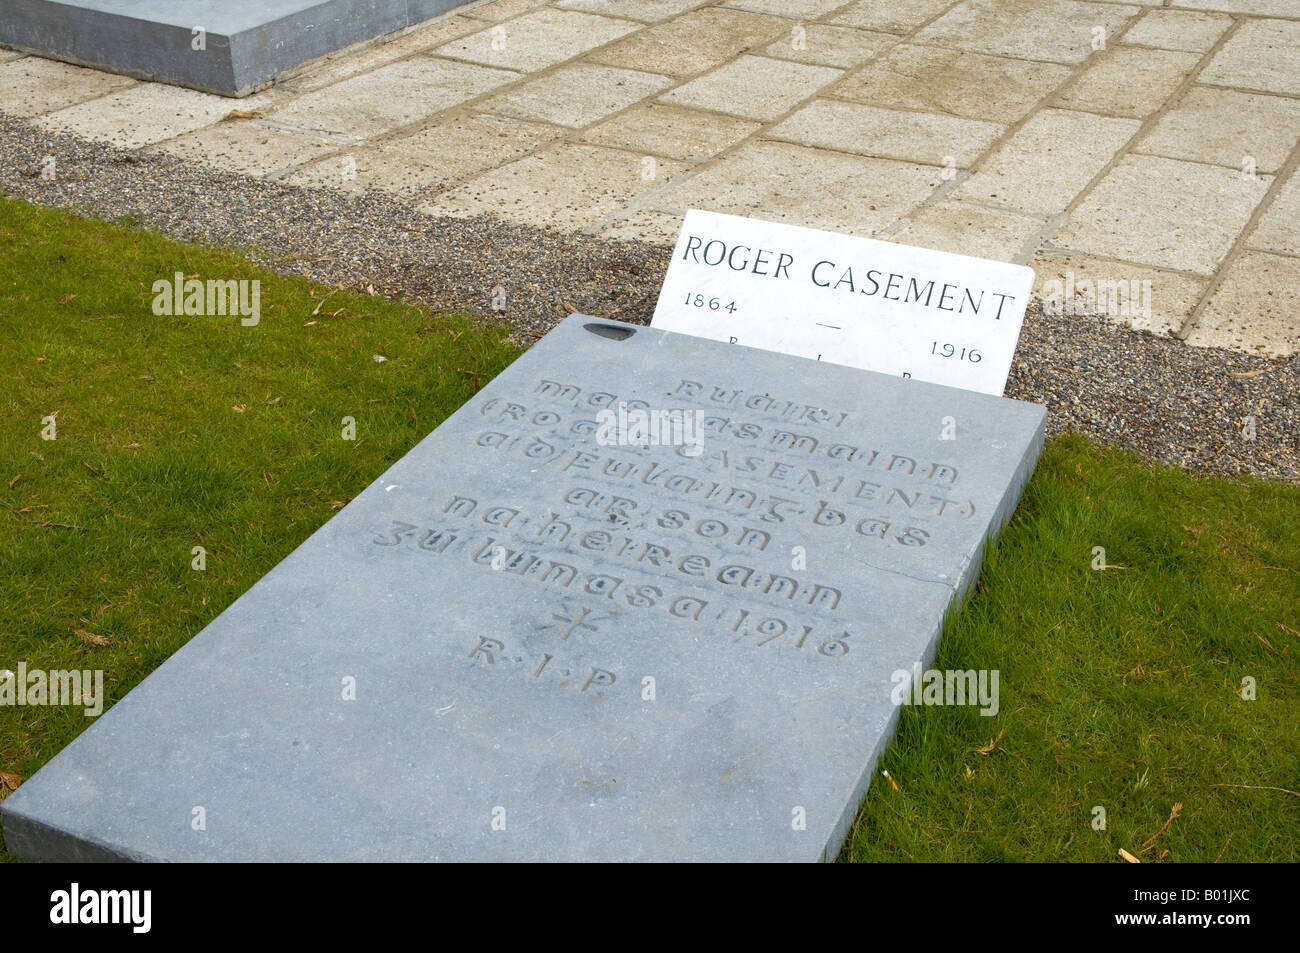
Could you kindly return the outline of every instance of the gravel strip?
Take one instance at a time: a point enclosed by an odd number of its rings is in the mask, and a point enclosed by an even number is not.
[[[400,198],[376,192],[361,196],[323,190],[309,190],[230,173],[165,155],[126,151],[37,128],[0,114],[0,190],[40,205],[69,207],[108,220],[129,219],[179,239],[242,248],[254,260],[281,273],[305,275],[321,283],[353,287],[445,308],[492,315],[495,288],[505,290],[505,318],[523,343],[535,340],[572,310],[648,324],[671,251],[663,247],[545,231],[486,218],[458,219],[426,217]],[[1300,483],[1300,355],[1278,360],[1189,345],[1136,332],[1089,315],[1044,316],[1035,302],[1026,319],[1005,395],[1047,405],[1049,434],[1072,430],[1192,471],[1222,475],[1251,474]],[[40,179],[42,157],[55,157],[57,179]],[[1245,437],[1246,418],[1253,419],[1254,439]]]

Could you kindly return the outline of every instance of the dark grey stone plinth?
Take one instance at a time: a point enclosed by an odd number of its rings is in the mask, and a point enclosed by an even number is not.
[[[313,58],[414,25],[464,3],[469,0],[165,0],[77,0],[63,3],[50,0],[5,0],[0,6],[0,44],[87,66],[230,96],[242,96],[271,81],[276,75]],[[205,50],[194,50],[195,27],[203,29]]]
[[[819,860],[837,853],[897,718],[893,674],[932,659],[943,618],[973,583],[987,537],[1007,520],[1041,448],[1045,410],[1034,404],[575,315],[531,348],[0,805],[7,847],[27,859],[446,861],[491,860]],[[630,446],[610,440],[644,435],[602,425],[645,409],[700,411],[700,441]]]

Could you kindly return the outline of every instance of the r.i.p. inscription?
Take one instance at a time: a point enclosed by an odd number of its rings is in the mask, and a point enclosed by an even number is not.
[[[944,613],[972,581],[986,537],[1008,517],[1042,442],[1043,409],[1011,400],[573,315],[458,411],[3,804],[9,847],[29,857],[119,856],[143,859],[524,860],[816,860],[836,853],[895,720],[891,674],[932,656]],[[183,823],[193,804],[204,804],[208,829],[195,833]]]

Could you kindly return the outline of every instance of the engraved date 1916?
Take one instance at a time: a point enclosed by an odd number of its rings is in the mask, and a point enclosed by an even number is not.
[[[834,638],[813,637],[813,627],[805,624],[799,626],[796,634],[792,627],[782,619],[771,617],[759,619],[753,618],[748,610],[741,609],[736,611],[736,617],[731,626],[731,631],[738,634],[732,644],[753,639],[760,646],[775,642],[789,636],[787,641],[794,650],[815,645],[819,654],[830,657],[843,656],[849,652],[849,646],[846,640],[851,636],[846,630]]]
[[[958,349],[954,344],[935,341],[932,344],[932,355],[948,358],[955,358],[960,361],[966,361],[972,363],[979,363],[982,359],[982,354],[978,349],[962,347]]]

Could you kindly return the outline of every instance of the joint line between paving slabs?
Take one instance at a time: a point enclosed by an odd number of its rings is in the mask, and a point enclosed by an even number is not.
[[[698,174],[718,164],[744,147],[764,141],[784,141],[765,139],[764,132],[778,125],[819,98],[823,98],[824,86],[792,106],[784,113],[772,120],[749,120],[760,122],[760,127],[698,165],[684,171],[655,187],[633,198],[623,207],[610,212],[582,230],[584,234],[594,235],[605,228],[643,212],[663,210],[652,204],[651,200],[664,192],[669,186],[688,182]],[[826,85],[827,87],[843,81],[875,62],[895,46],[913,40],[919,32],[964,1],[955,0],[934,15],[920,23],[885,50],[874,54],[856,67],[840,68],[842,75]],[[812,20],[799,19],[790,22],[821,24],[837,13],[837,7]],[[756,47],[750,46],[726,62],[732,62]],[[725,63],[703,71],[692,78],[697,78],[722,67]],[[655,101],[670,92],[672,88],[666,88],[655,95]],[[735,118],[718,110],[701,110],[707,112]],[[923,200],[909,209],[907,213],[927,203]],[[857,153],[850,153],[859,159],[863,157]],[[835,152],[839,150],[826,149],[821,151]],[[941,182],[938,188],[950,184]],[[682,80],[678,86],[691,80]],[[725,8],[717,4],[714,9]],[[918,166],[925,163],[910,163]]]
[[[579,141],[578,137],[593,126],[609,121],[627,112],[649,103],[717,68],[713,66],[680,77],[644,70],[635,71],[666,78],[671,82],[658,91],[582,126],[570,127],[537,117],[522,120],[483,108],[489,100],[520,88],[525,84],[548,77],[566,68],[585,65],[618,69],[587,61],[591,56],[669,21],[645,23],[627,18],[599,14],[607,18],[636,24],[638,28],[534,72],[508,70],[521,73],[519,79],[494,88],[405,125],[396,127],[370,139],[352,145],[351,149],[343,149],[307,160],[282,173],[281,178],[297,168],[318,165],[337,158],[359,147],[401,141],[429,128],[441,117],[460,111],[548,126],[563,131],[556,139],[543,142],[501,164],[450,179],[444,185],[417,190],[411,196],[412,201],[431,201],[439,194],[452,191],[484,175],[533,156],[560,143],[600,148],[618,148]],[[417,51],[394,62],[422,57],[447,60],[481,67],[487,64],[461,59],[427,49]],[[547,4],[502,21],[497,21],[497,25],[508,24],[541,9],[561,9]],[[618,149],[624,152],[642,157],[649,154],[634,150]],[[707,4],[695,10],[714,9],[714,4]],[[480,31],[471,31],[456,39],[471,36]],[[700,111],[725,115],[715,110]],[[746,47],[739,55],[747,52],[754,47]],[[666,181],[677,181],[676,176]]]
[[[1280,168],[1273,175],[1273,180],[1253,210],[1251,215],[1212,276],[1194,307],[1175,336],[1183,342],[1196,329],[1210,301],[1220,288],[1230,269],[1245,252],[1251,250],[1250,239],[1257,227],[1260,220],[1267,212],[1275,199],[1289,181],[1298,174],[1296,170],[1300,165],[1300,143],[1298,143]],[[1266,254],[1280,254],[1284,257],[1300,258],[1300,255],[1290,255],[1262,249]]]
[[[1069,216],[1098,185],[1110,173],[1126,158],[1136,154],[1132,151],[1186,95],[1189,90],[1197,84],[1197,78],[1240,27],[1244,20],[1234,17],[1231,24],[1201,57],[1175,89],[1167,95],[1160,107],[1139,121],[1139,126],[1102,167],[1077,193],[1074,197],[1037,238],[1039,250],[1056,253],[1079,253],[1069,247],[1055,244],[1050,238],[1068,221]],[[1189,328],[1204,302],[1203,298],[1173,334],[1181,340],[1184,336],[1183,328]],[[1140,17],[1135,17],[1120,36],[1119,41],[1137,23]],[[1077,74],[1066,81],[1065,87],[1072,86],[1079,79]],[[1219,274],[1217,269],[1209,286],[1214,285]],[[1196,274],[1197,279],[1205,280],[1204,274]],[[1133,265],[1133,262],[1123,261],[1123,264]]]
[[[1061,81],[1038,98],[1019,119],[1007,124],[1003,133],[995,139],[964,169],[960,169],[950,181],[941,182],[931,194],[894,223],[881,231],[880,237],[887,238],[907,227],[910,215],[923,208],[932,207],[949,199],[961,184],[977,173],[990,158],[996,155],[1037,116],[1071,86],[1100,58],[1096,54],[1104,51],[1094,51],[1077,64],[1064,64],[1054,61],[1029,60],[1023,57],[1000,56],[1008,60],[1046,63],[1056,66],[1065,66],[1069,72]],[[1032,261],[1046,237],[1060,227],[1068,215],[1066,210],[1047,216],[1037,215],[1016,207],[963,199],[951,199],[1004,213],[1011,213],[1042,222],[1042,227],[1023,244],[1014,259],[1016,263],[1024,264]],[[899,43],[908,43],[921,30],[946,14],[950,7],[917,28]],[[952,51],[960,55],[972,52],[963,48],[927,42],[918,45]],[[1090,189],[1099,176],[1088,184],[1076,195],[1075,202]],[[977,55],[995,56],[1000,54],[981,53]],[[1141,17],[1133,17],[1134,23]]]
[[[517,78],[407,123],[386,130],[375,136],[342,144],[335,150],[278,169],[262,178],[280,182],[299,169],[318,166],[369,146],[399,142],[432,127],[437,120],[458,111],[481,114],[504,119],[518,120],[480,107],[485,101],[579,63],[580,59],[640,33],[653,25],[623,17],[600,15],[606,19],[636,25],[634,30],[534,72],[493,65],[435,52],[436,48],[517,20],[542,9],[560,9],[544,4],[502,21],[481,20],[457,8],[447,12],[452,16],[467,16],[484,26],[434,44],[433,48],[416,50],[381,65],[377,69],[418,59],[453,62],[463,65],[518,74]],[[579,130],[535,117],[523,121],[565,130],[567,135],[538,145],[502,164],[455,178],[436,188],[415,190],[410,196],[411,200],[427,199],[441,192],[453,189],[483,174],[533,155]],[[334,137],[347,133],[324,132],[310,127],[280,122],[274,128],[297,134]],[[364,70],[308,92],[316,93],[366,74],[374,70]],[[140,147],[136,151],[153,147],[200,130],[189,131]],[[295,91],[291,82],[284,85],[295,98],[309,94]],[[436,24],[438,17],[420,26]],[[274,122],[274,112],[264,119]],[[219,123],[213,123],[199,129],[211,128]]]

